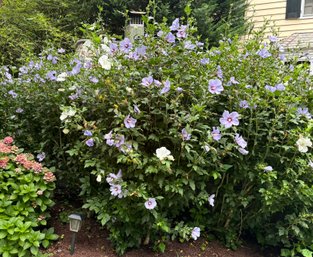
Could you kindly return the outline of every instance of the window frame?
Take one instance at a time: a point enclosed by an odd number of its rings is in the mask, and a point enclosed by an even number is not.
[[[304,11],[305,3],[306,0],[301,0],[301,7],[300,18],[313,18],[313,9],[311,14],[308,14],[304,15]]]

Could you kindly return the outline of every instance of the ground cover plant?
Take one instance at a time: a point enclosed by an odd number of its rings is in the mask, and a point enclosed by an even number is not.
[[[100,223],[108,228],[111,240],[118,253],[124,253],[129,248],[151,243],[158,250],[164,251],[168,240],[178,238],[182,240],[195,240],[200,236],[211,233],[217,236],[229,246],[235,248],[243,234],[253,235],[263,246],[281,246],[283,256],[311,256],[313,251],[312,238],[312,167],[312,79],[305,64],[296,65],[297,60],[287,60],[276,37],[271,35],[263,44],[263,33],[255,33],[248,41],[224,38],[219,47],[208,51],[198,38],[193,36],[194,28],[191,20],[175,19],[170,27],[163,24],[155,24],[152,17],[146,19],[147,24],[146,36],[133,43],[128,39],[118,40],[92,32],[93,43],[87,42],[79,57],[68,55],[62,49],[48,50],[16,70],[11,67],[2,67],[0,111],[2,119],[0,133],[11,133],[28,147],[39,153],[45,152],[46,162],[55,167],[60,181],[59,190],[75,192],[75,186],[80,185],[80,195],[85,201],[83,207],[95,214]]]
[[[23,153],[23,150],[13,144],[13,137],[5,137],[0,143],[0,244],[0,253],[2,257],[17,256],[45,256],[40,254],[39,249],[41,246],[48,247],[51,240],[57,239],[57,235],[53,233],[53,229],[43,229],[42,227],[46,225],[49,217],[48,208],[53,205],[52,196],[52,192],[55,186],[54,183],[55,178],[54,174],[40,163],[34,160],[34,155]]]

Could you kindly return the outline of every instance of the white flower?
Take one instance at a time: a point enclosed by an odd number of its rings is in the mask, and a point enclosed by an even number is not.
[[[102,55],[99,59],[98,61],[102,68],[106,70],[110,70],[112,65],[112,62],[110,61],[108,56],[106,55]]]
[[[194,227],[191,233],[191,237],[195,240],[197,240],[198,237],[200,237],[200,228],[198,227]]]
[[[65,81],[68,76],[69,75],[65,72],[62,73],[57,76],[57,77],[56,81],[61,82]]]
[[[170,151],[165,147],[160,147],[162,148],[158,148],[156,151],[156,156],[162,161],[166,159],[173,161],[174,161],[174,157],[171,155],[171,151]]]
[[[268,166],[264,167],[264,172],[273,171],[273,170],[272,166]]]
[[[298,149],[299,151],[304,153],[308,151],[308,147],[312,147],[312,143],[310,139],[308,138],[306,138],[301,135],[299,139],[298,139],[296,143],[298,147]]]
[[[96,179],[96,181],[100,183],[102,180],[102,176],[99,174]]]
[[[213,194],[208,197],[209,204],[213,207],[214,207],[214,203],[215,199],[213,198],[215,198],[215,194]]]
[[[76,114],[76,110],[71,107],[70,107],[66,109],[61,113],[60,119],[61,121],[65,120],[69,117],[71,117],[75,115]]]

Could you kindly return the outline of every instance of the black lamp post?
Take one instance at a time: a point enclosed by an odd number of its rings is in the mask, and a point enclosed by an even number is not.
[[[79,231],[81,227],[82,219],[81,215],[77,214],[72,214],[67,217],[69,217],[70,227],[70,231],[74,232],[73,233],[72,236],[70,252],[72,256],[73,254],[75,249],[75,245],[76,235],[78,231]]]

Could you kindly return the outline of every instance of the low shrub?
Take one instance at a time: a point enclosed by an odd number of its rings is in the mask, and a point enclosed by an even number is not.
[[[191,24],[181,24],[182,20],[176,19],[170,28],[163,24],[147,23],[147,35],[133,44],[126,38],[119,42],[109,37],[100,37],[94,34],[95,43],[84,52],[86,56],[69,58],[55,52],[46,52],[38,59],[24,66],[16,79],[10,78],[10,70],[3,68],[2,93],[5,97],[0,101],[5,122],[1,131],[15,131],[14,135],[32,147],[41,146],[36,151],[45,151],[48,162],[57,166],[57,173],[67,185],[81,184],[81,197],[86,201],[83,207],[95,213],[101,224],[109,229],[110,237],[118,252],[123,253],[128,248],[150,243],[163,252],[167,240],[177,238],[182,240],[197,239],[202,232],[213,233],[223,240],[229,247],[236,248],[242,235],[247,233],[256,237],[260,244],[280,246],[285,256],[313,252],[312,239],[312,150],[312,80],[306,65],[296,65],[297,60],[287,60],[276,37],[271,35],[263,44],[264,34],[256,33],[250,40],[226,39],[220,42],[220,47],[207,51],[199,40],[192,36],[194,30]]]
[[[31,154],[23,153],[23,150],[12,144],[13,142],[13,137],[7,137],[0,141],[0,236],[0,253],[2,257],[17,256],[43,256],[38,249],[42,246],[47,248],[51,240],[57,239],[57,235],[53,234],[53,229],[42,229],[47,223],[49,216],[48,208],[53,205],[53,201],[50,199],[55,186],[54,183],[55,177],[51,170],[47,169],[40,163],[35,161]]]

